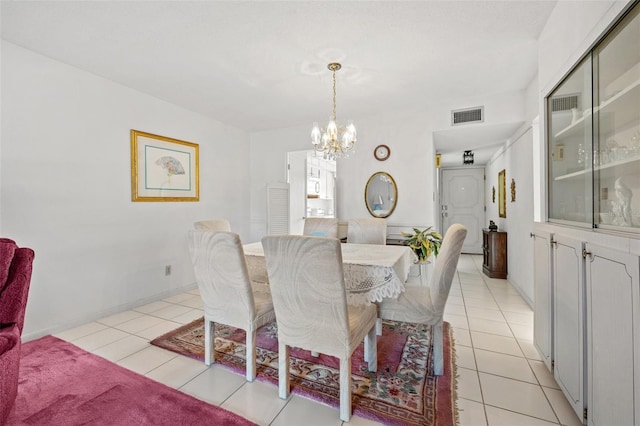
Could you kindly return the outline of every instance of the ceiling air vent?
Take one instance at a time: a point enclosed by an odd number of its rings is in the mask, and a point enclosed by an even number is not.
[[[568,111],[574,108],[579,108],[579,94],[573,94],[571,95],[566,95],[552,98],[552,112],[564,111]]]
[[[471,123],[479,123],[484,121],[484,107],[473,107],[475,108],[470,108],[458,110],[451,111],[452,125],[455,125]]]

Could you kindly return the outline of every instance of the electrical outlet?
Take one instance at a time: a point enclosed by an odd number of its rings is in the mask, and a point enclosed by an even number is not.
[[[165,276],[167,276],[171,275],[171,265],[166,265],[165,268]]]

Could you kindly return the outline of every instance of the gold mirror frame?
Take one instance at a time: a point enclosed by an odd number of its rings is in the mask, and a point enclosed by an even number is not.
[[[498,209],[499,217],[506,218],[506,170],[504,169],[499,172],[498,179]]]
[[[375,172],[368,180],[365,188],[364,195],[365,204],[370,214],[375,217],[380,218],[385,218],[391,215],[397,204],[397,187],[395,181],[392,176],[385,172]]]

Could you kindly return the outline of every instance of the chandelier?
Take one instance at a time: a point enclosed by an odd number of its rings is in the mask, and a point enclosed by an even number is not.
[[[311,140],[315,150],[323,153],[323,158],[333,160],[340,158],[348,158],[350,154],[354,151],[357,133],[353,122],[349,120],[346,127],[341,127],[336,124],[336,72],[342,68],[340,63],[333,62],[328,64],[328,68],[333,74],[333,114],[327,126],[326,130],[319,128],[318,123],[314,122],[311,134]]]

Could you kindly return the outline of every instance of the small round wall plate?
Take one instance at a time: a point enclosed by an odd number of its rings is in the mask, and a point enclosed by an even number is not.
[[[390,154],[390,148],[386,145],[378,145],[374,150],[374,155],[376,159],[380,161],[384,161],[389,158]]]

